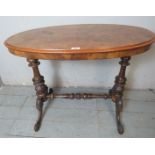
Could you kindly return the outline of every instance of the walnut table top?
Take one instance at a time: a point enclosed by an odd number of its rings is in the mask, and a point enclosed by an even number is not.
[[[72,25],[49,27],[36,29],[23,32],[15,35],[6,40],[5,44],[13,54],[29,58],[38,59],[47,59],[68,60],[79,60],[111,58],[130,56],[145,52],[155,40],[155,34],[147,29],[137,27],[121,25],[99,24],[84,24],[82,25]]]

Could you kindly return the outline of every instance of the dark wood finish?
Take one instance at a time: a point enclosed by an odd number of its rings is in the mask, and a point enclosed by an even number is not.
[[[138,54],[143,53],[148,50],[155,40],[155,34],[147,29],[130,26],[117,25],[92,24],[80,25],[62,26],[42,28],[23,32],[13,36],[6,40],[5,44],[8,48],[10,52],[16,55],[26,57],[29,63],[29,66],[32,67],[34,77],[33,78],[33,82],[35,86],[36,94],[37,96],[36,107],[38,111],[38,117],[33,130],[38,131],[41,125],[43,114],[43,103],[49,99],[59,98],[74,99],[92,99],[96,98],[111,99],[115,103],[116,109],[116,120],[118,132],[119,134],[123,134],[124,130],[121,120],[121,113],[123,106],[123,100],[122,100],[126,79],[125,74],[126,68],[129,64],[130,57]],[[119,73],[115,80],[115,83],[113,87],[109,92],[109,94],[101,94],[79,93],[74,93],[58,94],[53,92],[53,89],[50,89],[45,85],[44,78],[40,73],[38,67],[39,63],[38,59],[75,60],[107,59],[110,58],[121,58],[120,65],[121,65]]]
[[[29,62],[29,66],[32,67],[33,73],[34,76],[32,80],[35,86],[36,93],[37,97],[36,103],[36,107],[38,111],[38,118],[34,127],[34,130],[37,131],[38,131],[41,125],[42,117],[43,101],[44,103],[47,99],[48,92],[48,88],[44,83],[44,77],[40,75],[39,68],[38,70],[38,65],[40,64],[38,60],[28,59],[27,61]]]
[[[11,37],[5,41],[5,45],[9,48],[10,52],[14,54],[32,59],[47,59],[68,60],[82,60],[99,59],[114,58],[130,56],[142,53],[146,51],[154,41],[155,37],[154,33],[146,29],[137,27],[120,25],[98,24],[88,24],[84,25],[79,25],[61,26],[41,28],[23,32],[15,35]]]
[[[121,122],[120,114],[122,110],[123,106],[123,101],[122,99],[125,85],[126,81],[125,74],[126,68],[129,64],[130,57],[123,57],[125,58],[121,58],[120,64],[121,66],[120,71],[118,76],[116,76],[115,84],[111,90],[110,89],[110,93],[112,97],[112,101],[115,102],[116,108],[116,119],[118,131],[121,134],[123,134],[124,130],[123,126]]]
[[[59,94],[52,93],[48,95],[47,98],[54,99],[54,98],[58,98],[73,99],[95,99],[100,98],[107,99],[111,98],[111,95],[109,94],[99,94],[85,93],[73,93]]]

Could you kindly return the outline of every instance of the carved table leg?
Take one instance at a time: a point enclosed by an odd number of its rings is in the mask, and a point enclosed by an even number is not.
[[[110,91],[110,93],[112,97],[112,101],[115,103],[116,107],[116,117],[117,127],[119,134],[123,134],[124,133],[124,129],[122,123],[121,124],[120,114],[122,110],[123,106],[123,100],[122,102],[123,93],[126,81],[125,74],[126,68],[129,64],[130,57],[123,57],[125,58],[121,58],[120,64],[121,66],[120,71],[118,76],[116,76],[115,83],[113,87]]]
[[[36,103],[36,107],[38,111],[38,118],[35,124],[34,129],[36,131],[38,131],[40,128],[42,120],[43,108],[43,104],[47,99],[48,92],[48,88],[45,84],[44,81],[44,77],[40,75],[39,68],[38,70],[38,65],[40,64],[38,60],[36,59],[28,59],[27,61],[29,62],[29,66],[32,67],[34,77],[32,78],[34,79],[32,79],[35,86],[36,93],[37,97]]]

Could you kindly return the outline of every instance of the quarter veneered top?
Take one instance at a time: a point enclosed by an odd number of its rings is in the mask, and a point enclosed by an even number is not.
[[[36,54],[38,53],[44,54],[48,53],[49,54],[76,54],[95,53],[93,52],[100,53],[98,52],[104,53],[111,52],[126,51],[131,49],[140,48],[150,45],[154,42],[155,37],[154,33],[146,29],[137,27],[121,25],[99,24],[85,24],[81,25],[73,25],[59,26],[42,28],[26,31],[12,36],[6,40],[5,45],[12,51],[18,51],[18,56],[24,52]]]

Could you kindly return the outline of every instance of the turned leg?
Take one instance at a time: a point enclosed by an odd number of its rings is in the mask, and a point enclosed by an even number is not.
[[[130,57],[125,57],[121,58],[120,64],[121,66],[120,71],[118,75],[117,77],[116,75],[115,83],[113,87],[110,91],[111,97],[112,95],[112,100],[115,104],[116,108],[116,115],[117,131],[118,129],[119,134],[123,134],[124,132],[124,128],[121,122],[120,114],[122,110],[123,106],[123,100],[122,100],[124,89],[126,82],[125,74],[126,70],[126,68],[129,64]]]
[[[48,92],[48,88],[45,84],[44,81],[44,77],[40,75],[39,68],[38,70],[38,65],[40,64],[38,60],[36,59],[28,59],[27,61],[29,62],[29,66],[32,67],[33,72],[33,76],[34,76],[32,80],[35,87],[37,98],[36,103],[36,107],[38,111],[38,118],[35,124],[34,129],[36,131],[38,131],[40,128],[42,120],[43,108],[43,104],[47,99]]]

